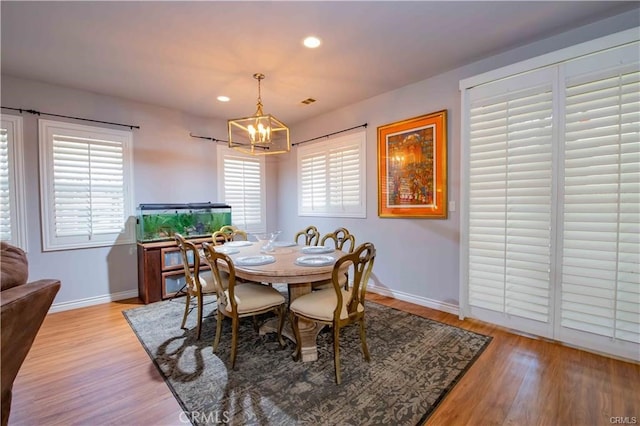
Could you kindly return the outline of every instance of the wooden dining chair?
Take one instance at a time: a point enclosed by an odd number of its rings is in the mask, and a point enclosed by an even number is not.
[[[355,241],[355,236],[349,232],[346,228],[341,227],[332,232],[323,236],[319,244],[323,246],[332,241],[335,248],[344,252],[351,253],[354,251],[356,242]],[[313,290],[325,289],[332,288],[333,284],[331,279],[325,281],[315,282],[312,286]],[[340,279],[341,285],[345,286],[348,284],[345,282],[349,279],[347,273],[344,273]]]
[[[294,241],[297,244],[300,236],[304,238],[304,245],[309,246],[317,246],[320,239],[320,234],[318,230],[315,226],[309,226],[303,230],[299,231],[295,236]]]
[[[345,252],[352,253],[355,248],[355,236],[349,232],[346,228],[340,227],[333,232],[328,234],[324,235],[320,241],[320,245],[324,245],[330,240],[332,241],[336,249]]]
[[[290,305],[291,321],[297,342],[295,356],[297,360],[301,355],[301,342],[299,324],[299,319],[330,325],[333,326],[335,379],[337,384],[341,383],[339,344],[340,329],[352,323],[359,323],[361,344],[365,361],[370,362],[370,357],[366,341],[365,312],[365,297],[367,284],[372,270],[376,254],[375,246],[368,242],[361,245],[351,253],[340,257],[334,265],[332,275],[333,288],[324,290],[315,291],[301,296],[292,301]],[[341,283],[341,277],[344,273],[346,268],[353,279],[349,281],[346,289]]]
[[[200,339],[201,334],[203,310],[203,298],[205,294],[216,295],[216,290],[213,281],[213,276],[211,271],[200,271],[200,254],[195,244],[187,240],[180,234],[177,233],[173,235],[181,254],[184,269],[186,293],[185,308],[181,328],[185,329],[186,320],[191,309],[190,305],[192,300],[195,299],[197,306],[197,339]],[[227,285],[225,280],[222,285],[223,287]]]
[[[238,229],[237,227],[230,225],[225,225],[217,231],[212,234],[213,243],[216,245],[220,245],[230,241],[248,241],[248,235],[246,231]]]
[[[217,295],[217,321],[216,334],[213,346],[213,352],[217,350],[220,340],[222,329],[222,323],[225,317],[231,318],[232,322],[231,363],[231,368],[235,368],[239,322],[240,318],[253,317],[268,312],[274,312],[278,318],[277,338],[282,348],[286,345],[282,337],[282,332],[285,316],[285,297],[278,291],[272,287],[252,282],[237,282],[235,268],[232,260],[228,255],[215,251],[214,246],[208,243],[202,243],[203,248],[206,259],[212,269]],[[221,266],[228,271],[228,288],[219,285],[224,271]]]

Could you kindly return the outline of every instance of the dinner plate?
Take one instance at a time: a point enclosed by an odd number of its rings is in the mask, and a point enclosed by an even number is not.
[[[296,246],[297,244],[296,242],[278,241],[277,241],[273,243],[274,248],[275,247],[289,247]]]
[[[240,252],[240,250],[236,248],[230,247],[221,246],[217,246],[213,249],[217,252],[229,255],[236,254]]]
[[[231,241],[224,243],[224,246],[231,247],[244,247],[252,245],[252,242],[248,241]]]
[[[297,258],[295,262],[297,265],[304,266],[309,266],[313,267],[326,266],[333,265],[336,260],[334,257],[329,256],[317,255],[311,256],[302,256]]]
[[[306,246],[301,249],[302,254],[303,253],[308,254],[321,254],[330,253],[334,251],[334,248],[327,246]]]
[[[234,262],[236,265],[243,266],[256,266],[268,264],[275,262],[275,257],[270,255],[256,255],[254,256],[244,256],[236,258]]]

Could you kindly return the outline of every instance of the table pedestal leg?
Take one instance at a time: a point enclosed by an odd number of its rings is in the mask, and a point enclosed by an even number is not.
[[[316,361],[318,357],[317,346],[317,336],[324,326],[325,325],[301,319],[299,319],[298,323],[301,341],[301,352],[300,357],[303,362],[312,361]]]
[[[324,328],[324,324],[320,324],[310,321],[299,319],[299,326],[301,341],[301,359],[303,362],[312,361],[316,361],[318,356],[316,342],[318,333]],[[288,284],[289,299],[289,303],[302,295],[310,293],[312,289],[311,283],[301,283],[297,284]],[[267,321],[261,326],[260,331],[261,335],[272,332],[277,332],[277,319],[275,318]],[[281,334],[295,343],[296,338],[289,321],[286,321]],[[287,320],[290,319],[288,312],[287,314]]]

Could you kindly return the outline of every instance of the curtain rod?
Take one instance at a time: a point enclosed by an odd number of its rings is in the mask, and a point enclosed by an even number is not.
[[[365,123],[360,125],[334,132],[321,136],[310,139],[303,141],[291,144],[291,146],[295,146],[320,139],[330,137],[330,136],[345,132],[356,129],[362,127],[367,127],[369,123]],[[188,133],[191,137],[209,140],[216,142],[228,143],[228,141],[219,139],[213,137],[193,135],[192,133]]]
[[[140,129],[140,126],[103,121],[83,118],[56,114],[37,111],[32,109],[28,109],[16,108],[2,106],[1,109],[7,109],[17,111],[21,113],[26,112],[35,115],[43,115],[57,117],[67,118],[84,121],[106,124],[120,126],[125,127],[129,127],[131,130],[136,129]]]
[[[205,136],[193,135],[190,131],[189,135],[190,137],[203,139],[212,141],[218,143],[223,143],[228,144],[228,141],[224,140],[222,140],[212,137]],[[255,148],[259,148],[264,150],[268,150],[270,148],[266,147],[259,146]]]
[[[362,127],[367,127],[369,123],[364,123],[364,124],[341,130],[334,132],[321,136],[306,140],[299,142],[293,143],[292,146],[295,146],[309,142],[324,138],[327,138],[334,135],[345,132]]]
[[[190,137],[203,139],[208,140],[212,140],[210,141],[217,142],[227,143],[229,142],[225,140],[221,140],[213,137],[203,136],[193,135],[190,131],[189,135]]]

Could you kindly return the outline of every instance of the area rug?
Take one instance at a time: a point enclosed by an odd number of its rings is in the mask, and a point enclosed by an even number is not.
[[[197,340],[195,330],[195,309],[189,316],[186,331],[179,328],[185,304],[182,298],[131,309],[123,312],[144,347],[185,411],[184,417],[196,425],[220,424],[247,425],[415,425],[423,422],[484,350],[491,338],[371,302],[366,303],[367,339],[371,360],[368,364],[362,357],[358,325],[343,328],[340,341],[342,384],[336,386],[334,376],[332,332],[323,330],[318,337],[318,360],[314,362],[295,362],[291,357],[295,345],[286,339],[288,347],[281,349],[274,333],[259,336],[250,318],[241,320],[235,371],[229,369],[231,331],[230,320],[224,320],[223,333],[217,353],[213,354],[211,344],[215,334],[215,300],[206,301],[201,340]]]

